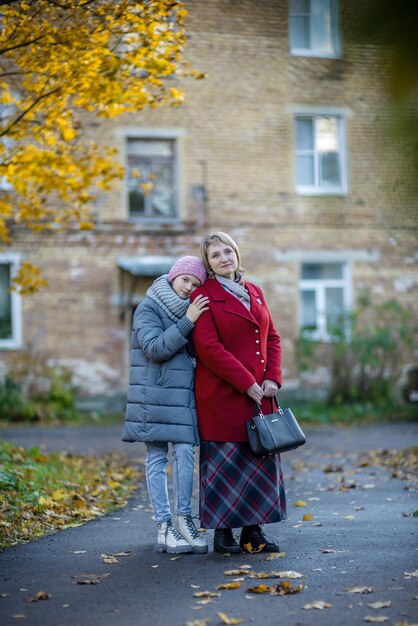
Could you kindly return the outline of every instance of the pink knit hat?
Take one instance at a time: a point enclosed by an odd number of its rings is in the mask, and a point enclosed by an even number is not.
[[[168,281],[171,283],[178,275],[190,275],[195,277],[199,280],[201,284],[207,279],[207,273],[204,264],[197,256],[184,256],[177,260],[172,267],[168,275]]]

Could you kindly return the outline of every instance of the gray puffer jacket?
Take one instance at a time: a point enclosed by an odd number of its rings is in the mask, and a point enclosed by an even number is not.
[[[194,384],[194,362],[187,350],[188,338],[195,325],[184,315],[176,324],[159,305],[147,296],[136,309],[133,322],[131,340],[131,359],[130,376],[124,427],[122,440],[128,442],[149,442],[156,441],[189,443],[199,445],[198,429],[193,388]]]

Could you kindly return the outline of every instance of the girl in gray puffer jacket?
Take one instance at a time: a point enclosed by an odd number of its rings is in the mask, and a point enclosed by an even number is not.
[[[199,442],[193,387],[194,383],[194,360],[191,355],[192,346],[189,337],[198,318],[207,308],[208,298],[199,295],[191,305],[189,299],[192,292],[203,283],[207,276],[203,262],[198,257],[186,256],[177,260],[168,274],[157,278],[147,292],[147,296],[138,306],[134,314],[131,339],[131,357],[130,376],[124,427],[122,440],[129,442],[145,442],[147,449],[145,468],[148,492],[155,519],[158,525],[158,534],[155,549],[160,552],[177,553],[193,552],[204,553],[208,551],[207,543],[198,535],[191,513],[194,461],[194,448]],[[167,480],[168,447],[171,442],[173,462],[173,486],[176,518],[174,526],[168,497]]]

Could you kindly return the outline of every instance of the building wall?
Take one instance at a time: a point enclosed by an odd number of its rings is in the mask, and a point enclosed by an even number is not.
[[[385,66],[383,52],[371,44],[357,43],[351,32],[359,18],[355,3],[341,1],[342,58],[299,57],[289,55],[287,2],[280,0],[265,1],[206,0],[189,2],[187,57],[195,68],[207,74],[205,81],[186,81],[187,101],[182,107],[154,109],[108,121],[87,120],[86,132],[105,145],[116,145],[124,155],[123,136],[147,129],[167,129],[181,133],[181,221],[177,224],[149,224],[128,222],[124,182],[93,207],[99,221],[95,232],[54,236],[34,235],[21,230],[15,231],[14,248],[42,267],[50,287],[24,301],[24,342],[72,367],[83,394],[111,396],[126,390],[128,366],[129,312],[121,319],[120,271],[117,266],[118,256],[179,255],[198,252],[199,239],[209,230],[228,230],[240,245],[247,278],[262,285],[284,345],[284,387],[296,389],[306,384],[298,374],[293,351],[298,333],[300,263],[307,258],[345,259],[351,267],[353,299],[368,288],[377,300],[394,297],[418,313],[417,197],[402,137],[396,140],[385,131],[389,108],[384,86]],[[348,170],[348,192],[343,195],[302,196],[295,192],[294,115],[302,106],[341,110],[345,114]],[[151,279],[143,278],[136,286],[131,305],[139,301]],[[204,206],[197,202],[193,191],[204,184],[208,198]],[[320,376],[310,379],[314,385],[327,383],[327,372],[320,368]],[[0,351],[0,361],[6,364],[12,355]],[[130,275],[124,275],[125,287],[130,285]]]

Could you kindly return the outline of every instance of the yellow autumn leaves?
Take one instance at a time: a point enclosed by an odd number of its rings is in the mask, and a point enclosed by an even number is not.
[[[137,487],[139,478],[143,477],[143,471],[126,464],[125,458],[116,453],[109,453],[100,457],[68,454],[64,452],[45,454],[36,449],[27,450],[13,445],[0,442],[0,549],[39,537],[44,534],[83,523],[124,505]]]
[[[187,12],[183,3],[172,0],[148,0],[144,2],[101,0],[68,0],[63,3],[53,3],[43,0],[33,3],[19,1],[2,6],[2,28],[0,32],[0,210],[0,241],[10,242],[9,221],[23,223],[36,231],[46,229],[55,232],[69,225],[84,229],[93,227],[90,211],[97,194],[102,190],[107,191],[115,180],[123,176],[123,170],[115,160],[115,151],[98,145],[87,137],[84,127],[88,125],[89,115],[108,118],[162,104],[177,105],[184,101],[185,96],[177,81],[180,77],[203,78],[202,74],[190,69],[182,58],[185,39],[184,22]],[[27,293],[24,283],[18,278],[22,293]]]

